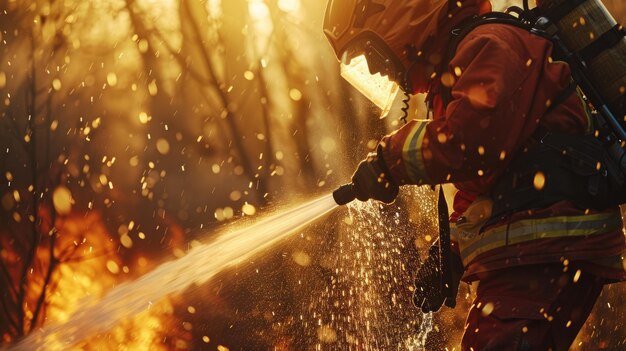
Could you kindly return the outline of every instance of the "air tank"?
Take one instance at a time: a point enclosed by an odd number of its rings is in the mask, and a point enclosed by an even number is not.
[[[544,0],[537,1],[542,15],[548,18],[558,27],[561,40],[570,51],[580,54],[587,65],[591,82],[617,119],[624,123],[626,119],[626,39],[623,34],[624,30],[605,7],[601,0]]]

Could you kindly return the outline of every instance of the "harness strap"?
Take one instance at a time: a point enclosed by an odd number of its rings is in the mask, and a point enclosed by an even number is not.
[[[594,59],[601,53],[606,50],[611,48],[619,43],[626,35],[626,30],[620,25],[618,24],[606,32],[602,34],[599,38],[591,43],[581,50],[580,50],[579,54],[585,62],[590,63]]]
[[[577,92],[578,85],[576,82],[572,81],[552,102],[550,106],[548,108],[545,113],[546,115],[549,114],[555,110],[560,105],[566,101],[570,96],[576,92]]]
[[[588,0],[563,0],[557,6],[547,8],[546,10],[545,16],[549,18],[552,22],[558,22],[571,12],[576,8],[586,2]]]
[[[604,209],[611,206],[609,199],[610,180],[607,176],[607,166],[610,162],[605,150],[601,143],[592,135],[581,136],[577,135],[558,134],[547,132],[538,143],[518,153],[507,169],[493,185],[491,194],[494,202],[491,222],[496,222],[502,217],[515,212],[536,208],[543,208],[561,200],[569,200],[582,208]]]

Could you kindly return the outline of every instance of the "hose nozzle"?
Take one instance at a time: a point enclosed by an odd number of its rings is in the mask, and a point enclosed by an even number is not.
[[[333,192],[333,197],[335,201],[338,205],[345,205],[355,200],[356,196],[353,184],[347,184],[340,187]]]

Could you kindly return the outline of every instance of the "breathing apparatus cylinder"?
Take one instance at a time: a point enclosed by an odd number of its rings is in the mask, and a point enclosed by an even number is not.
[[[569,51],[578,54],[586,64],[591,82],[602,99],[617,119],[623,121],[626,116],[626,41],[624,29],[619,25],[600,0],[543,0],[539,6],[540,12],[559,28],[559,36]]]

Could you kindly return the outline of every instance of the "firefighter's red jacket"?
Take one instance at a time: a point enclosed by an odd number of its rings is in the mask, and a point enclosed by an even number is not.
[[[589,115],[580,97],[575,94],[548,113],[548,109],[556,97],[568,87],[571,78],[568,64],[552,60],[552,43],[517,27],[501,24],[486,24],[478,27],[462,40],[441,81],[451,87],[452,99],[445,109],[434,88],[434,118],[430,120],[413,120],[402,128],[383,139],[384,157],[393,179],[400,184],[429,184],[454,183],[458,191],[455,197],[453,223],[478,196],[488,196],[495,179],[503,172],[518,150],[528,144],[538,125],[548,130],[578,134],[588,133],[590,129]],[[490,226],[477,235],[466,235],[453,229],[453,243],[455,251],[460,254],[466,269],[464,280],[479,279],[481,273],[513,265],[558,262],[583,261],[588,269],[608,278],[621,280],[625,278],[622,256],[626,250],[619,208],[601,212],[578,209],[566,200],[544,209],[514,213],[506,222]]]

